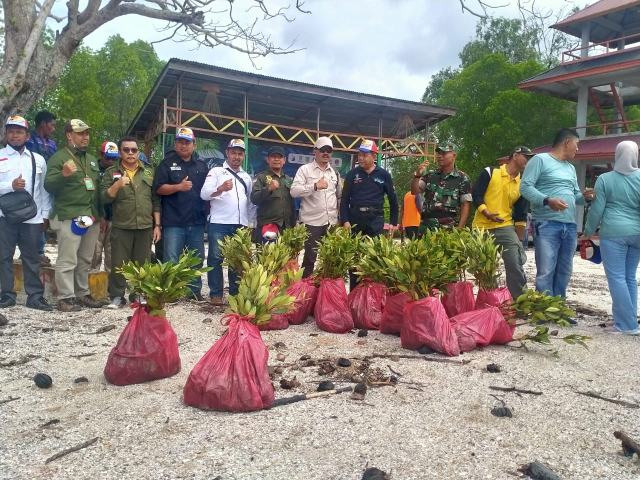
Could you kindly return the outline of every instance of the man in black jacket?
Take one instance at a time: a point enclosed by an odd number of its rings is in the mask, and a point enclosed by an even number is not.
[[[161,224],[163,240],[163,260],[177,262],[183,250],[195,250],[199,258],[204,262],[204,230],[206,223],[205,203],[200,199],[200,193],[208,172],[207,164],[200,160],[195,150],[195,136],[190,128],[180,127],[176,133],[175,150],[170,150],[156,169],[154,180],[153,189],[161,198]],[[202,282],[199,277],[190,287],[193,298],[199,301],[204,300],[201,294]],[[195,268],[201,268],[201,263]]]

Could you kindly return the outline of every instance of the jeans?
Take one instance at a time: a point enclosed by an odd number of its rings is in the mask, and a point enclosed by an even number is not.
[[[235,234],[236,230],[244,226],[236,224],[220,224],[210,223],[208,229],[209,247],[207,261],[207,265],[213,268],[207,273],[210,292],[210,297],[223,297],[224,284],[222,263],[223,259],[220,247],[218,241]],[[228,270],[229,290],[229,295],[237,295],[239,279],[236,272],[229,268]]]
[[[163,260],[166,262],[177,262],[181,254],[186,250],[195,250],[197,256],[201,261],[195,268],[200,269],[204,260],[204,225],[191,225],[186,227],[174,226],[165,226],[162,233],[163,237]],[[202,286],[202,279],[198,276],[189,287],[194,294],[200,294]]]
[[[545,220],[546,221],[535,221],[534,225],[535,231],[534,243],[535,247],[536,275],[536,291],[545,292],[550,295],[566,297],[566,290],[572,273],[573,259],[577,245],[577,231],[576,224]]]
[[[636,273],[640,258],[640,235],[609,238],[600,238],[600,246],[602,259],[612,300],[612,308],[615,328],[622,331],[638,330],[637,311],[637,290]]]

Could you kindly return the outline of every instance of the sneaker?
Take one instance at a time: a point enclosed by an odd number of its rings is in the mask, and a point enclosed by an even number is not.
[[[612,334],[622,334],[627,335],[636,336],[640,335],[640,328],[639,328],[632,330],[621,330],[616,327],[617,326],[611,325],[613,326],[609,326],[602,329],[602,332]]]
[[[6,308],[11,307],[16,305],[16,301],[12,298],[6,295],[5,295],[0,298],[0,308]]]
[[[27,302],[26,307],[29,308],[44,311],[52,311],[53,307],[42,297],[40,297],[40,298],[32,302]]]
[[[76,300],[77,301],[79,305],[84,306],[90,308],[101,308],[104,304],[104,302],[97,300],[93,298],[89,295],[88,295],[81,297],[77,297]]]
[[[123,307],[127,304],[126,300],[122,297],[114,297],[109,304],[108,304],[103,308],[110,309],[118,309]]]
[[[224,301],[223,297],[219,296],[211,296],[210,299],[210,303],[214,306],[224,306]]]
[[[57,303],[57,310],[64,312],[77,312],[82,310],[82,307],[77,303],[75,298],[68,298],[64,299],[60,299]]]

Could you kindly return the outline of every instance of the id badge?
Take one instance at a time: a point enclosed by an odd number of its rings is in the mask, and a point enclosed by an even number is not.
[[[93,181],[91,178],[87,177],[85,177],[84,180],[85,187],[87,191],[93,191],[95,190],[95,186]]]

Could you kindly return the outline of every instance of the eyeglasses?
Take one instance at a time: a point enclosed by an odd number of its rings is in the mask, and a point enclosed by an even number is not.
[[[326,146],[321,148],[318,150],[322,153],[332,153],[333,149],[330,147]]]
[[[138,153],[139,149],[134,147],[122,147],[122,151],[125,153],[129,154],[133,154]]]

